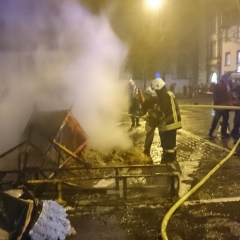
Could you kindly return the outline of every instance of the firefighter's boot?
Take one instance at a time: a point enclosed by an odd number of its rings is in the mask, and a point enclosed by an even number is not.
[[[181,174],[182,172],[178,162],[176,159],[176,149],[174,152],[170,152],[164,151],[162,157],[161,164],[167,164],[167,171],[170,172],[179,172]]]
[[[166,150],[164,151],[163,152],[161,162],[161,164],[165,164],[172,163],[176,160],[176,153],[174,152],[167,152]]]

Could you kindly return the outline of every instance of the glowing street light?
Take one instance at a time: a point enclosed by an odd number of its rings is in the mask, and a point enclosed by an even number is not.
[[[154,9],[158,9],[160,7],[162,0],[147,0],[148,4],[148,6]]]

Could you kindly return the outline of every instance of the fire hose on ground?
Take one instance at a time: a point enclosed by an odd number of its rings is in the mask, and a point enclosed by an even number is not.
[[[168,239],[166,231],[167,225],[169,221],[170,218],[180,205],[185,201],[197,190],[205,183],[209,180],[212,175],[225,163],[233,156],[236,151],[239,144],[240,144],[240,140],[239,138],[237,142],[234,146],[228,155],[217,164],[202,180],[198,183],[188,192],[181,198],[172,206],[164,217],[162,222],[161,225],[161,236],[163,240],[167,240]]]
[[[173,214],[180,206],[182,204],[195,192],[210,179],[211,176],[225,163],[234,155],[240,143],[240,138],[239,138],[228,155],[223,159],[197,184],[188,192],[182,197],[172,206],[164,217],[161,224],[160,233],[160,239],[164,240],[168,240],[167,233],[166,231],[169,220]],[[198,108],[217,109],[239,110],[240,110],[240,106],[235,106],[205,105],[197,105],[186,104],[182,105],[179,105],[180,108]],[[135,115],[125,113],[125,114],[130,116],[134,116]]]
[[[225,163],[234,155],[240,143],[240,139],[238,139],[238,140],[228,155],[223,159],[197,184],[188,192],[182,197],[172,206],[164,217],[162,221],[160,230],[161,234],[161,239],[164,240],[168,240],[166,229],[170,218],[173,214],[180,206],[182,204],[196,191],[204,184],[208,181],[213,174]],[[208,105],[180,105],[180,107],[185,107],[204,108],[224,109],[235,110],[240,110],[240,107],[234,106],[226,106]]]

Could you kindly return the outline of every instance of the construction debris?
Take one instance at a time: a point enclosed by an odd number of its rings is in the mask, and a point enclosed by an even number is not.
[[[65,210],[61,205],[54,201],[50,200],[43,200],[39,201],[35,198],[32,195],[27,189],[23,187],[23,189],[18,189],[5,192],[0,191],[0,225],[1,233],[4,234],[6,240],[22,240],[26,239],[37,240],[41,240],[45,239],[52,240],[64,240],[68,236],[76,234],[75,229],[71,226],[70,222],[67,218],[67,214]]]

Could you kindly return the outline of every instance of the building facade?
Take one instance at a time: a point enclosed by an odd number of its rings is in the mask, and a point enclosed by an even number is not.
[[[233,72],[232,76],[235,78],[240,78],[240,67],[240,25],[235,25],[228,28],[223,31],[222,52],[222,73],[229,72]]]
[[[210,1],[206,0],[199,0],[199,29],[198,72],[199,70],[198,78],[198,82],[205,82],[208,84],[219,81],[219,80],[224,73],[229,72],[235,73],[231,76],[238,76],[237,72],[240,71],[240,14],[237,5],[237,1],[231,0],[227,3],[222,0],[219,1],[215,0]]]
[[[216,81],[220,78],[221,72],[221,16],[218,8],[212,4],[208,1],[204,0],[205,1],[199,0],[199,33],[198,66],[198,83],[204,83],[209,85],[213,82],[218,82]]]

